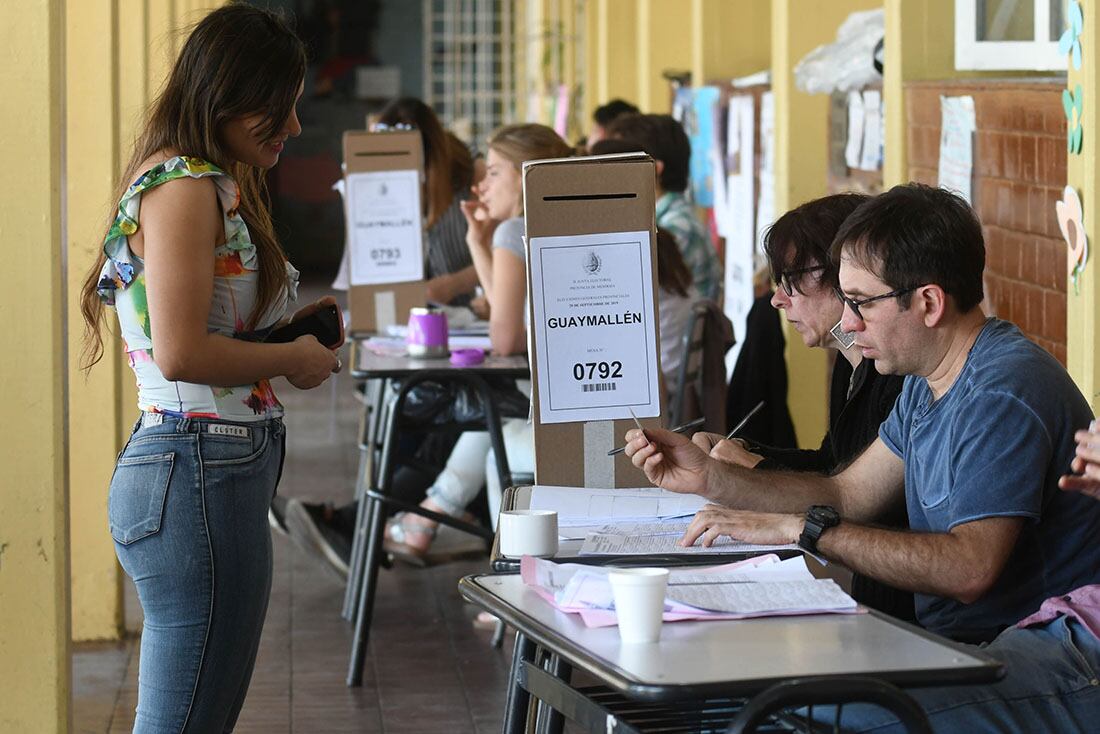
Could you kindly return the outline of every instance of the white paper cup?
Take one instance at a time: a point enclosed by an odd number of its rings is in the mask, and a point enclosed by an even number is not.
[[[659,641],[669,572],[666,568],[623,568],[610,570],[608,576],[612,588],[621,640],[625,643],[651,643]]]
[[[519,557],[525,555],[551,557],[558,552],[558,533],[557,512],[550,510],[511,510],[501,512],[499,518],[499,548],[502,555],[509,557]]]

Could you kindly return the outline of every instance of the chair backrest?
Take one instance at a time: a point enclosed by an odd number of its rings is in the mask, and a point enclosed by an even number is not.
[[[897,717],[903,730],[909,734],[934,734],[931,726],[924,712],[913,698],[896,686],[877,679],[863,676],[813,677],[786,680],[774,685],[750,699],[730,724],[726,734],[754,734],[763,724],[768,732],[775,730],[768,724],[772,715],[785,709],[832,704],[840,706],[846,703],[872,704],[884,708]],[[807,729],[811,731],[830,730],[824,725]]]
[[[702,410],[703,350],[705,342],[704,335],[707,307],[705,300],[693,302],[687,327],[682,340],[682,355],[677,382],[671,395],[668,427],[672,428],[678,426],[694,417],[691,413]]]

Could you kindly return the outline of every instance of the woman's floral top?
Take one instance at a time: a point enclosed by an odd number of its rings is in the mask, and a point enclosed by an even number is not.
[[[144,191],[175,179],[213,177],[224,219],[225,243],[214,249],[215,263],[213,298],[207,322],[208,332],[246,339],[246,325],[255,301],[258,275],[257,251],[238,212],[239,192],[234,179],[217,167],[199,158],[183,156],[168,160],[138,177],[119,201],[118,214],[104,242],[105,261],[97,287],[101,300],[116,309],[130,364],[137,378],[139,407],[142,411],[239,421],[257,421],[282,415],[283,409],[266,378],[247,386],[213,386],[166,380],[154,360],[143,261],[130,250],[128,237],[138,231],[141,196]],[[296,299],[298,273],[288,261],[286,289],[257,323],[261,333],[275,324],[286,312],[288,301]]]

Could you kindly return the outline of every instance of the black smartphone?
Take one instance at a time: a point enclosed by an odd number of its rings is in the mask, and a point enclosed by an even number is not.
[[[307,316],[271,331],[264,341],[268,343],[285,343],[290,342],[305,334],[311,334],[324,346],[334,349],[343,342],[343,332],[341,315],[337,305],[327,305]]]

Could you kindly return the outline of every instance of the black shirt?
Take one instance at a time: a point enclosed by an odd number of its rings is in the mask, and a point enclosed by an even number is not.
[[[872,360],[865,359],[853,370],[849,362],[838,353],[833,366],[829,400],[830,427],[818,449],[788,449],[750,444],[750,450],[766,458],[757,465],[757,469],[772,470],[783,469],[814,472],[830,475],[839,471],[860,455],[877,437],[880,424],[888,417],[902,388],[903,376],[878,374]],[[904,620],[915,621],[913,595],[855,573],[852,588],[853,596],[857,601]],[[903,502],[886,516],[876,519],[882,525],[894,528],[908,528],[907,516]]]

